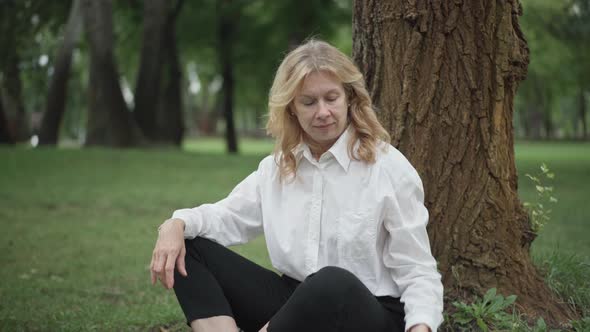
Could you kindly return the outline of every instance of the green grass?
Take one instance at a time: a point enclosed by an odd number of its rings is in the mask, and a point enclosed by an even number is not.
[[[163,150],[48,149],[0,148],[0,301],[0,330],[58,331],[101,330],[140,330],[181,320],[182,314],[172,293],[150,285],[148,267],[157,227],[174,209],[214,201],[227,195],[235,184],[256,168],[263,155],[272,149],[270,141],[246,141],[241,147],[243,154],[239,156],[225,156],[223,144],[219,140],[187,141],[185,151]],[[532,186],[522,174],[535,172],[543,161],[556,173],[554,185],[559,202],[554,208],[552,219],[534,245],[534,251],[539,254],[552,252],[577,253],[588,259],[590,255],[590,233],[588,197],[590,192],[590,144],[536,144],[528,143],[517,146],[520,190],[525,200],[532,200],[535,194]],[[235,250],[268,267],[267,251],[261,238]]]
[[[0,152],[0,230],[0,281],[0,330],[118,330],[122,328],[142,330],[149,326],[178,320],[182,315],[172,293],[149,285],[148,267],[157,227],[175,208],[213,201],[227,194],[235,184],[257,166],[261,156],[232,156],[166,151],[115,151],[99,149],[77,150],[14,150],[2,148]],[[238,250],[264,265],[268,261],[263,241],[259,241]]]
[[[204,138],[191,139],[184,142],[183,149],[188,151],[201,153],[222,154],[226,152],[226,146],[225,141],[214,137],[202,137]],[[266,155],[272,152],[274,141],[268,139],[260,139],[244,138],[239,140],[238,149],[240,154],[249,155]]]

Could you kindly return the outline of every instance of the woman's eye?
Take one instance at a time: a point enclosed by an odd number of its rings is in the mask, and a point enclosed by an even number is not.
[[[338,100],[339,96],[337,95],[331,95],[326,97],[326,101],[330,102],[334,102]]]
[[[313,100],[306,100],[301,103],[305,106],[310,106],[314,104],[316,102]]]

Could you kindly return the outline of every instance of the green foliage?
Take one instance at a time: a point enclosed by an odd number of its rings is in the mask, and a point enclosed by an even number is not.
[[[575,332],[586,332],[590,331],[590,316],[579,319],[581,320],[572,321],[572,327]]]
[[[517,135],[525,135],[529,138],[548,137],[576,137],[581,120],[579,116],[578,105],[580,90],[589,90],[590,64],[586,60],[590,47],[588,32],[590,12],[588,2],[584,0],[558,1],[548,0],[522,0],[523,14],[519,21],[530,51],[530,61],[526,80],[520,85],[515,102],[515,127]]]
[[[565,254],[556,251],[551,254],[538,257],[535,256],[535,264],[540,267],[544,274],[546,283],[554,292],[574,309],[579,312],[584,316],[590,316],[590,262],[588,258],[584,258],[578,254]]]
[[[464,331],[471,331],[475,328],[485,332],[500,329],[505,329],[510,327],[511,315],[505,311],[509,307],[515,302],[517,296],[513,295],[506,297],[496,293],[496,289],[494,288],[488,290],[482,299],[476,299],[472,304],[466,304],[462,302],[453,302],[453,306],[458,310],[452,316],[454,326]]]
[[[456,302],[452,303],[456,310],[451,316],[446,315],[442,331],[485,331],[538,332],[557,332],[563,330],[557,329],[549,329],[546,323],[542,317],[537,318],[534,325],[529,325],[525,317],[519,314],[514,305],[516,295],[505,297],[496,294],[496,289],[492,288],[484,295],[483,299],[477,299],[472,303]],[[590,265],[578,256],[572,255],[564,255],[556,253],[551,256],[536,260],[535,264],[541,267],[545,274],[545,281],[556,294],[583,315],[582,319],[570,322],[567,331],[585,332],[590,331],[590,282],[587,278],[590,274]]]
[[[537,194],[537,201],[534,203],[525,202],[524,206],[528,208],[531,218],[532,228],[535,233],[539,233],[550,219],[552,210],[547,207],[550,203],[556,203],[558,199],[553,196],[553,186],[546,186],[546,181],[553,180],[555,176],[553,172],[551,172],[544,162],[540,167],[541,172],[533,176],[528,173],[524,174],[534,183]]]
[[[547,332],[547,326],[543,318],[538,318],[533,326],[529,326],[526,320],[520,315],[518,315],[516,311],[513,311],[512,320],[510,324],[510,328],[505,331],[518,332]],[[555,331],[554,329],[550,331]]]
[[[590,188],[590,143],[540,142],[518,142],[515,146],[516,161],[519,174],[518,183],[519,196],[522,201],[534,202],[537,198],[537,191],[525,174],[536,174],[542,161],[546,162],[550,165],[551,171],[558,175],[552,181],[552,185],[559,190],[559,204],[552,204],[552,222],[548,223],[532,244],[532,251],[536,254],[549,254],[556,250],[562,253],[577,253],[584,257],[590,256],[590,241],[588,241],[590,213],[587,199]]]

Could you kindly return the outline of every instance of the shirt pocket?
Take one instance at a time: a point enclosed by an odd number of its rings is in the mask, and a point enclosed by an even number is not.
[[[377,220],[375,216],[368,211],[351,211],[349,212],[343,212],[340,216],[338,222],[338,250],[340,254],[340,261],[343,266],[356,273],[363,274],[369,270],[373,260],[377,256],[376,239]]]

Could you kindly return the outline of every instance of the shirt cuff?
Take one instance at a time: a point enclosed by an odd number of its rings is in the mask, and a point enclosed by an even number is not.
[[[199,235],[202,229],[202,217],[200,212],[193,209],[182,209],[174,211],[172,218],[177,218],[183,220],[185,224],[184,235],[184,239],[193,239]]]
[[[441,314],[437,312],[430,315],[423,313],[412,314],[406,316],[405,329],[406,332],[415,325],[420,324],[425,324],[430,328],[432,332],[436,332],[443,319]]]

